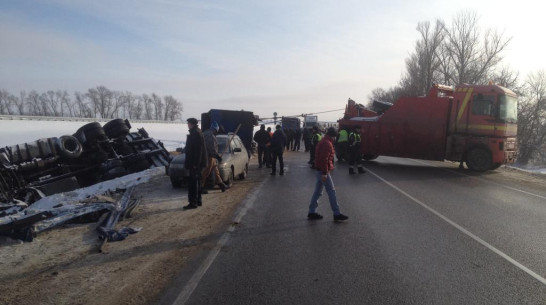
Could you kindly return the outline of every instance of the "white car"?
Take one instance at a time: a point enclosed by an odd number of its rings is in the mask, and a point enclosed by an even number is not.
[[[221,178],[226,185],[231,186],[235,177],[242,179],[246,178],[248,171],[248,166],[249,160],[248,153],[241,140],[237,135],[231,133],[226,135],[217,135],[218,147],[219,154],[221,155],[221,161],[218,165]],[[167,172],[170,178],[173,187],[181,187],[184,181],[188,177],[188,173],[184,166],[185,156],[183,149],[181,154],[173,158],[167,169]]]

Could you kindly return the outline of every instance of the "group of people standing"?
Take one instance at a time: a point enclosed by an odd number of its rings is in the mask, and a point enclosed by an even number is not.
[[[256,141],[258,148],[258,158],[259,168],[265,166],[272,169],[271,175],[276,175],[277,169],[276,165],[279,160],[279,175],[284,175],[284,166],[283,153],[288,144],[288,137],[283,131],[280,125],[276,125],[276,129],[274,133],[271,132],[271,128],[269,127],[265,130],[265,125],[262,124],[259,131],[256,132],[254,136],[254,141]]]
[[[308,219],[313,220],[323,219],[323,216],[316,212],[318,201],[322,194],[324,187],[328,195],[331,208],[333,212],[335,221],[342,221],[347,220],[348,216],[341,214],[333,181],[330,173],[334,168],[334,159],[337,150],[338,161],[349,161],[349,174],[355,174],[355,164],[359,174],[365,173],[361,161],[361,135],[359,126],[349,129],[341,129],[339,133],[332,127],[328,128],[324,136],[316,125],[310,134],[310,142],[306,150],[310,151],[310,159],[308,163],[316,170],[316,179],[315,188],[309,206]],[[221,160],[216,139],[219,127],[214,121],[210,128],[203,133],[197,126],[198,122],[194,117],[187,120],[189,131],[186,143],[186,151],[185,168],[189,170],[188,196],[189,204],[184,209],[192,209],[202,205],[202,194],[206,193],[203,188],[207,177],[213,171],[216,176],[216,180],[223,193],[228,187],[222,181],[220,177],[217,164]],[[285,149],[299,150],[299,144],[302,134],[294,135],[291,145],[289,137],[282,129],[280,125],[276,125],[275,132],[271,132],[271,128],[266,128],[262,124],[259,131],[254,134],[254,139],[257,143],[259,168],[271,168],[271,175],[277,175],[277,159],[279,163],[279,175],[284,175],[284,166],[283,153]]]

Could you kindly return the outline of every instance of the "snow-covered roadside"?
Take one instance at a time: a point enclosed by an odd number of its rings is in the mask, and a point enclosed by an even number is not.
[[[546,168],[539,167],[527,168],[523,168],[510,165],[511,166],[506,166],[509,168],[525,172],[536,174],[542,174],[546,175]]]

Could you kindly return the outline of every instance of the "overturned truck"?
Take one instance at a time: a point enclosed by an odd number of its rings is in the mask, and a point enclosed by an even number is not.
[[[40,139],[32,142],[8,146],[0,148],[0,217],[16,213],[43,197],[64,191],[68,191],[150,168],[164,166],[169,164],[171,157],[161,142],[150,138],[144,127],[135,132],[130,132],[131,126],[128,120],[115,119],[102,126],[97,122],[88,123],[80,128],[72,135]],[[0,235],[3,228],[0,224]]]

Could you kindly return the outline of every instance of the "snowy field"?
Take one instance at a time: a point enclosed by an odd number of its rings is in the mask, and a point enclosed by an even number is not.
[[[0,147],[9,146],[37,140],[41,138],[58,137],[65,135],[72,135],[82,126],[89,122],[53,121],[23,120],[0,120]],[[138,128],[143,128],[148,132],[149,136],[164,143],[167,150],[173,151],[178,147],[184,146],[185,141],[188,129],[186,124],[160,123],[135,123],[131,122],[132,127],[130,132],[136,132]],[[108,121],[98,121],[103,125]]]

